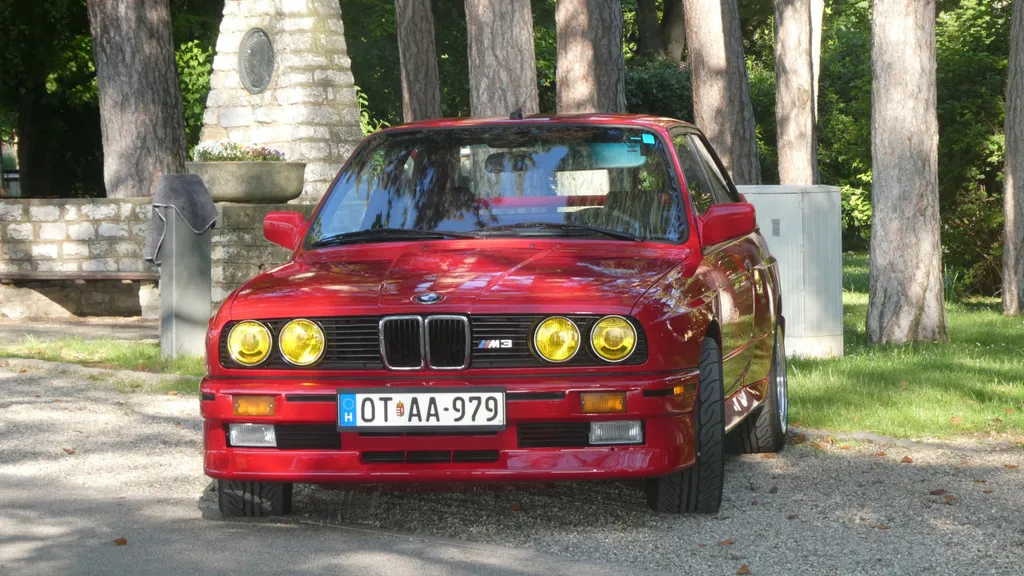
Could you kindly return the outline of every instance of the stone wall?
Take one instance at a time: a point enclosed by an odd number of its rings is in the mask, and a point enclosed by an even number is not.
[[[329,184],[362,137],[359,125],[359,113],[350,61],[347,52],[338,0],[226,0],[211,74],[211,90],[207,99],[201,143],[227,139],[245,144],[263,145],[283,151],[286,159],[306,162],[304,191],[298,202],[317,202],[326,191]],[[251,93],[243,86],[239,73],[239,48],[246,31],[261,29],[269,36],[274,53],[272,73],[267,87],[259,93]]]
[[[149,198],[137,199],[5,199],[0,202],[0,279],[6,274],[32,272],[92,273],[97,272],[158,272],[158,268],[142,259],[152,211]],[[37,317],[74,315],[157,316],[159,309],[159,295],[155,283],[148,281],[94,280],[8,280],[0,286],[0,317]],[[235,289],[259,272],[287,261],[291,253],[263,239],[262,222],[267,212],[278,210],[295,210],[309,216],[315,205],[253,205],[218,203],[218,221],[212,233],[212,280],[214,309]]]

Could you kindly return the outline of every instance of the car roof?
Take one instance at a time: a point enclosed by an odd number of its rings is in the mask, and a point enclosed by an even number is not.
[[[692,127],[692,124],[671,118],[642,114],[600,114],[591,113],[585,114],[551,115],[534,115],[526,116],[521,119],[512,119],[508,117],[475,117],[447,118],[428,120],[399,125],[383,130],[387,132],[394,130],[451,128],[491,126],[510,126],[526,124],[557,124],[633,126],[652,129],[665,128],[680,125]]]

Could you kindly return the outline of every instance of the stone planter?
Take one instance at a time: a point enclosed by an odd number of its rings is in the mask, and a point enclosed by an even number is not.
[[[266,203],[282,203],[297,198],[303,190],[305,162],[253,161],[241,162],[192,162],[186,163],[187,172],[201,177],[215,202]]]

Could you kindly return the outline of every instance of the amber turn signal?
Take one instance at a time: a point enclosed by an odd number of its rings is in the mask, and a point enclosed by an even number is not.
[[[626,394],[623,392],[584,392],[580,394],[581,402],[581,412],[588,414],[621,413],[626,412]]]
[[[237,416],[273,416],[275,413],[275,404],[273,396],[233,396],[233,413]]]

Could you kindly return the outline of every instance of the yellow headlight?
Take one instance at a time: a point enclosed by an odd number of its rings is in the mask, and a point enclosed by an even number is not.
[[[229,354],[234,361],[245,366],[253,366],[262,362],[269,354],[271,346],[271,333],[263,324],[253,321],[243,321],[235,325],[229,333],[227,342]]]
[[[287,323],[281,331],[279,338],[279,346],[282,354],[287,361],[297,366],[307,366],[316,362],[322,356],[325,346],[325,336],[320,326],[310,320],[302,319],[296,319]]]
[[[536,329],[534,336],[534,344],[537,351],[543,358],[551,362],[558,363],[570,360],[578,351],[580,344],[580,332],[573,322],[563,317],[550,317],[541,322]]]
[[[637,337],[635,328],[629,321],[619,316],[606,316],[596,323],[591,332],[591,341],[594,351],[605,360],[612,362],[619,362],[628,358],[635,349]]]

